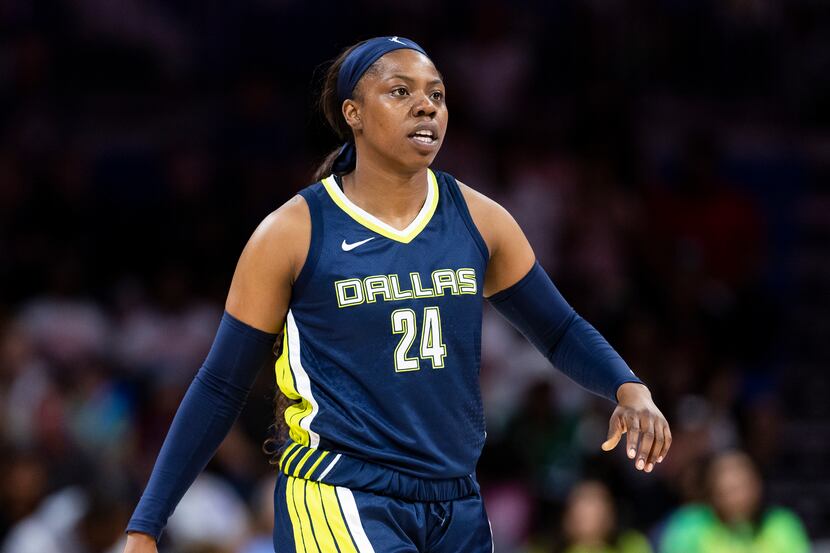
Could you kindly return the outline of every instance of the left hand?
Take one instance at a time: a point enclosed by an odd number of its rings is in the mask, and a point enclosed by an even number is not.
[[[617,392],[618,404],[611,417],[606,441],[601,446],[604,451],[611,451],[621,440],[622,434],[626,433],[626,449],[629,459],[636,459],[635,464],[636,469],[651,473],[655,464],[663,461],[670,447],[672,439],[668,423],[663,415],[653,402],[650,391],[642,384],[629,382],[621,385]]]

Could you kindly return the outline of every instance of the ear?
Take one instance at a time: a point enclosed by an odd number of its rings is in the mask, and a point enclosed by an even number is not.
[[[348,125],[355,131],[362,130],[362,123],[358,104],[353,99],[348,99],[343,102],[342,109],[342,113]]]

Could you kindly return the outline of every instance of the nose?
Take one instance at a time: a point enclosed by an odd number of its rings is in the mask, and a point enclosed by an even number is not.
[[[437,107],[430,97],[426,94],[421,93],[417,95],[417,97],[413,104],[413,115],[416,117],[421,117],[426,116],[433,118],[437,112]]]

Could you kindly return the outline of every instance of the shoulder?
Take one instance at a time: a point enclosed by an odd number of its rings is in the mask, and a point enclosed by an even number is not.
[[[492,254],[498,249],[500,243],[505,237],[509,237],[518,230],[518,225],[510,213],[499,203],[464,183],[456,179],[462,195],[467,205],[470,215]]]
[[[674,511],[669,520],[676,523],[683,524],[707,524],[715,519],[714,513],[709,505],[695,503],[691,503],[683,506]]]
[[[295,196],[266,216],[252,233],[241,254],[233,276],[225,307],[233,316],[253,327],[268,332],[277,332],[282,327],[290,299],[292,287],[305,261],[310,241],[310,215],[305,201],[299,196]]]
[[[471,213],[474,217],[478,214],[485,216],[491,215],[505,214],[509,215],[505,209],[494,200],[461,181],[456,179],[458,185],[463,197],[466,202]]]
[[[489,255],[483,294],[488,297],[514,284],[527,274],[532,267],[535,260],[535,255],[531,246],[519,225],[506,209],[490,198],[462,182],[456,180],[473,222],[486,245]]]
[[[494,200],[470,186],[466,184],[456,177],[444,171],[436,169],[431,169],[438,179],[456,183],[470,213],[473,218],[482,217],[501,214],[509,216],[506,210]]]
[[[661,538],[661,549],[667,553],[672,553],[692,550],[696,549],[701,538],[709,533],[717,524],[717,520],[711,508],[702,504],[691,504],[679,508],[669,516]]]
[[[622,532],[617,541],[618,550],[627,552],[628,553],[648,553],[652,551],[648,540],[642,533],[632,530],[627,530]]]
[[[303,196],[297,194],[266,216],[256,228],[252,236],[252,240],[269,244],[276,239],[291,237],[303,233],[304,228],[310,228],[311,222],[309,207]]]
[[[302,195],[298,194],[287,201],[281,206],[267,215],[259,224],[252,234],[245,248],[245,253],[254,258],[258,264],[268,265],[277,263],[282,264],[288,263],[293,276],[297,275],[304,262],[311,240],[311,219],[309,207]]]
[[[769,529],[774,528],[780,531],[796,534],[800,534],[804,532],[803,525],[799,517],[791,510],[780,506],[776,506],[768,509],[763,518],[763,525],[765,529]]]

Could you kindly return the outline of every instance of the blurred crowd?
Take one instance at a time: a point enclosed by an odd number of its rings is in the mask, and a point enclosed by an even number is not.
[[[481,370],[489,438],[478,470],[499,553],[807,553],[812,539],[830,538],[828,511],[819,507],[828,481],[791,482],[811,474],[797,447],[820,447],[821,436],[796,441],[797,424],[824,407],[791,394],[799,360],[814,353],[800,341],[794,313],[802,274],[830,274],[823,263],[798,265],[805,223],[830,231],[829,199],[821,184],[830,164],[830,5],[812,0],[470,1],[359,4],[270,0],[223,3],[174,0],[1,0],[0,5],[0,553],[115,553],[177,406],[212,342],[237,257],[258,221],[308,183],[316,163],[336,144],[312,109],[319,64],[358,39],[381,34],[412,36],[430,52],[445,77],[450,118],[447,139],[435,165],[502,203],[522,225],[540,260],[570,303],[605,335],[647,384],[672,425],[674,440],[670,456],[650,476],[636,471],[621,451],[600,452],[612,406],[569,383],[489,308],[485,314]],[[273,423],[274,375],[262,373],[235,428],[172,517],[160,547],[166,553],[270,553],[274,471],[261,447]],[[813,306],[828,306],[818,293],[811,296]],[[814,290],[829,292],[826,278]]]

